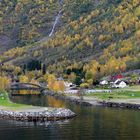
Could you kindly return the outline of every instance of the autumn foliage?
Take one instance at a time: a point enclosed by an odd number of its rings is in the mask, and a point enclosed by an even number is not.
[[[11,79],[5,76],[0,76],[0,90],[4,90],[10,87],[11,80],[9,80]]]

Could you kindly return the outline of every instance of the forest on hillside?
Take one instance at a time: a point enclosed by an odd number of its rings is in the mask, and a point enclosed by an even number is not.
[[[14,70],[13,65],[21,66],[28,65],[31,61],[35,60],[45,65],[49,73],[54,73],[73,80],[76,77],[81,79],[84,78],[86,83],[90,84],[105,76],[124,72],[126,71],[140,68],[140,4],[140,0],[104,0],[100,1],[96,0],[63,0],[61,7],[59,1],[53,0],[19,0],[15,1],[1,0],[4,2],[0,2],[0,36],[7,35],[13,44],[5,50],[5,46],[0,46],[2,54],[0,57],[0,61],[3,62],[8,60],[8,64],[3,65],[4,69],[10,68]],[[62,10],[62,14],[53,36],[48,37],[54,23],[56,17],[60,10]],[[14,48],[10,48],[14,46]]]

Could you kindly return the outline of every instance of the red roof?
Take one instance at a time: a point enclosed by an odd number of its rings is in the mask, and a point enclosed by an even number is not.
[[[123,75],[119,74],[118,75],[112,76],[111,79],[112,80],[122,79],[123,77]]]

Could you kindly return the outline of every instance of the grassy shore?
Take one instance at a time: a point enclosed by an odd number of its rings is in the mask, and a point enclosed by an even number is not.
[[[14,110],[23,109],[29,107],[33,107],[30,105],[19,104],[11,102],[6,91],[0,91],[0,108],[2,108]]]
[[[118,107],[122,108],[122,107],[118,105],[123,104],[124,109],[125,108],[128,108],[128,104],[131,109],[131,107],[133,108],[137,108],[137,110],[140,104],[140,91],[131,91],[113,90],[115,91],[108,93],[110,92],[106,92],[94,93],[84,94],[82,97],[77,95],[78,94],[66,94],[66,96],[70,99],[74,101],[75,100],[81,100],[81,98],[84,103],[87,103],[94,106],[96,105],[100,105],[102,104],[104,106],[102,103],[106,102],[107,104],[105,106],[107,105],[108,107],[108,103],[113,103]]]
[[[134,86],[130,86],[123,89],[123,90],[130,91],[139,91],[140,93],[140,85],[132,85]]]
[[[30,112],[43,111],[47,109],[48,111],[52,111],[56,108],[50,107],[45,107],[35,106],[23,104],[20,104],[11,102],[8,96],[8,93],[5,91],[0,91],[0,109],[2,109],[11,111],[15,111]]]
[[[107,93],[91,93],[84,96],[89,96],[90,98],[90,96],[105,100],[112,99],[132,99],[139,98],[140,100],[140,91],[113,91],[115,92]]]

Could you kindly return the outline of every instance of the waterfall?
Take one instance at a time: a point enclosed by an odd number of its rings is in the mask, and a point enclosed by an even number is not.
[[[62,10],[60,10],[57,16],[56,17],[56,18],[51,31],[49,35],[50,38],[54,33],[56,26],[59,21],[59,19],[60,19],[62,14]]]
[[[63,0],[59,0],[60,9],[56,17],[51,31],[49,35],[50,38],[54,33],[55,31],[55,29],[62,15],[62,11],[61,7],[62,9]]]

